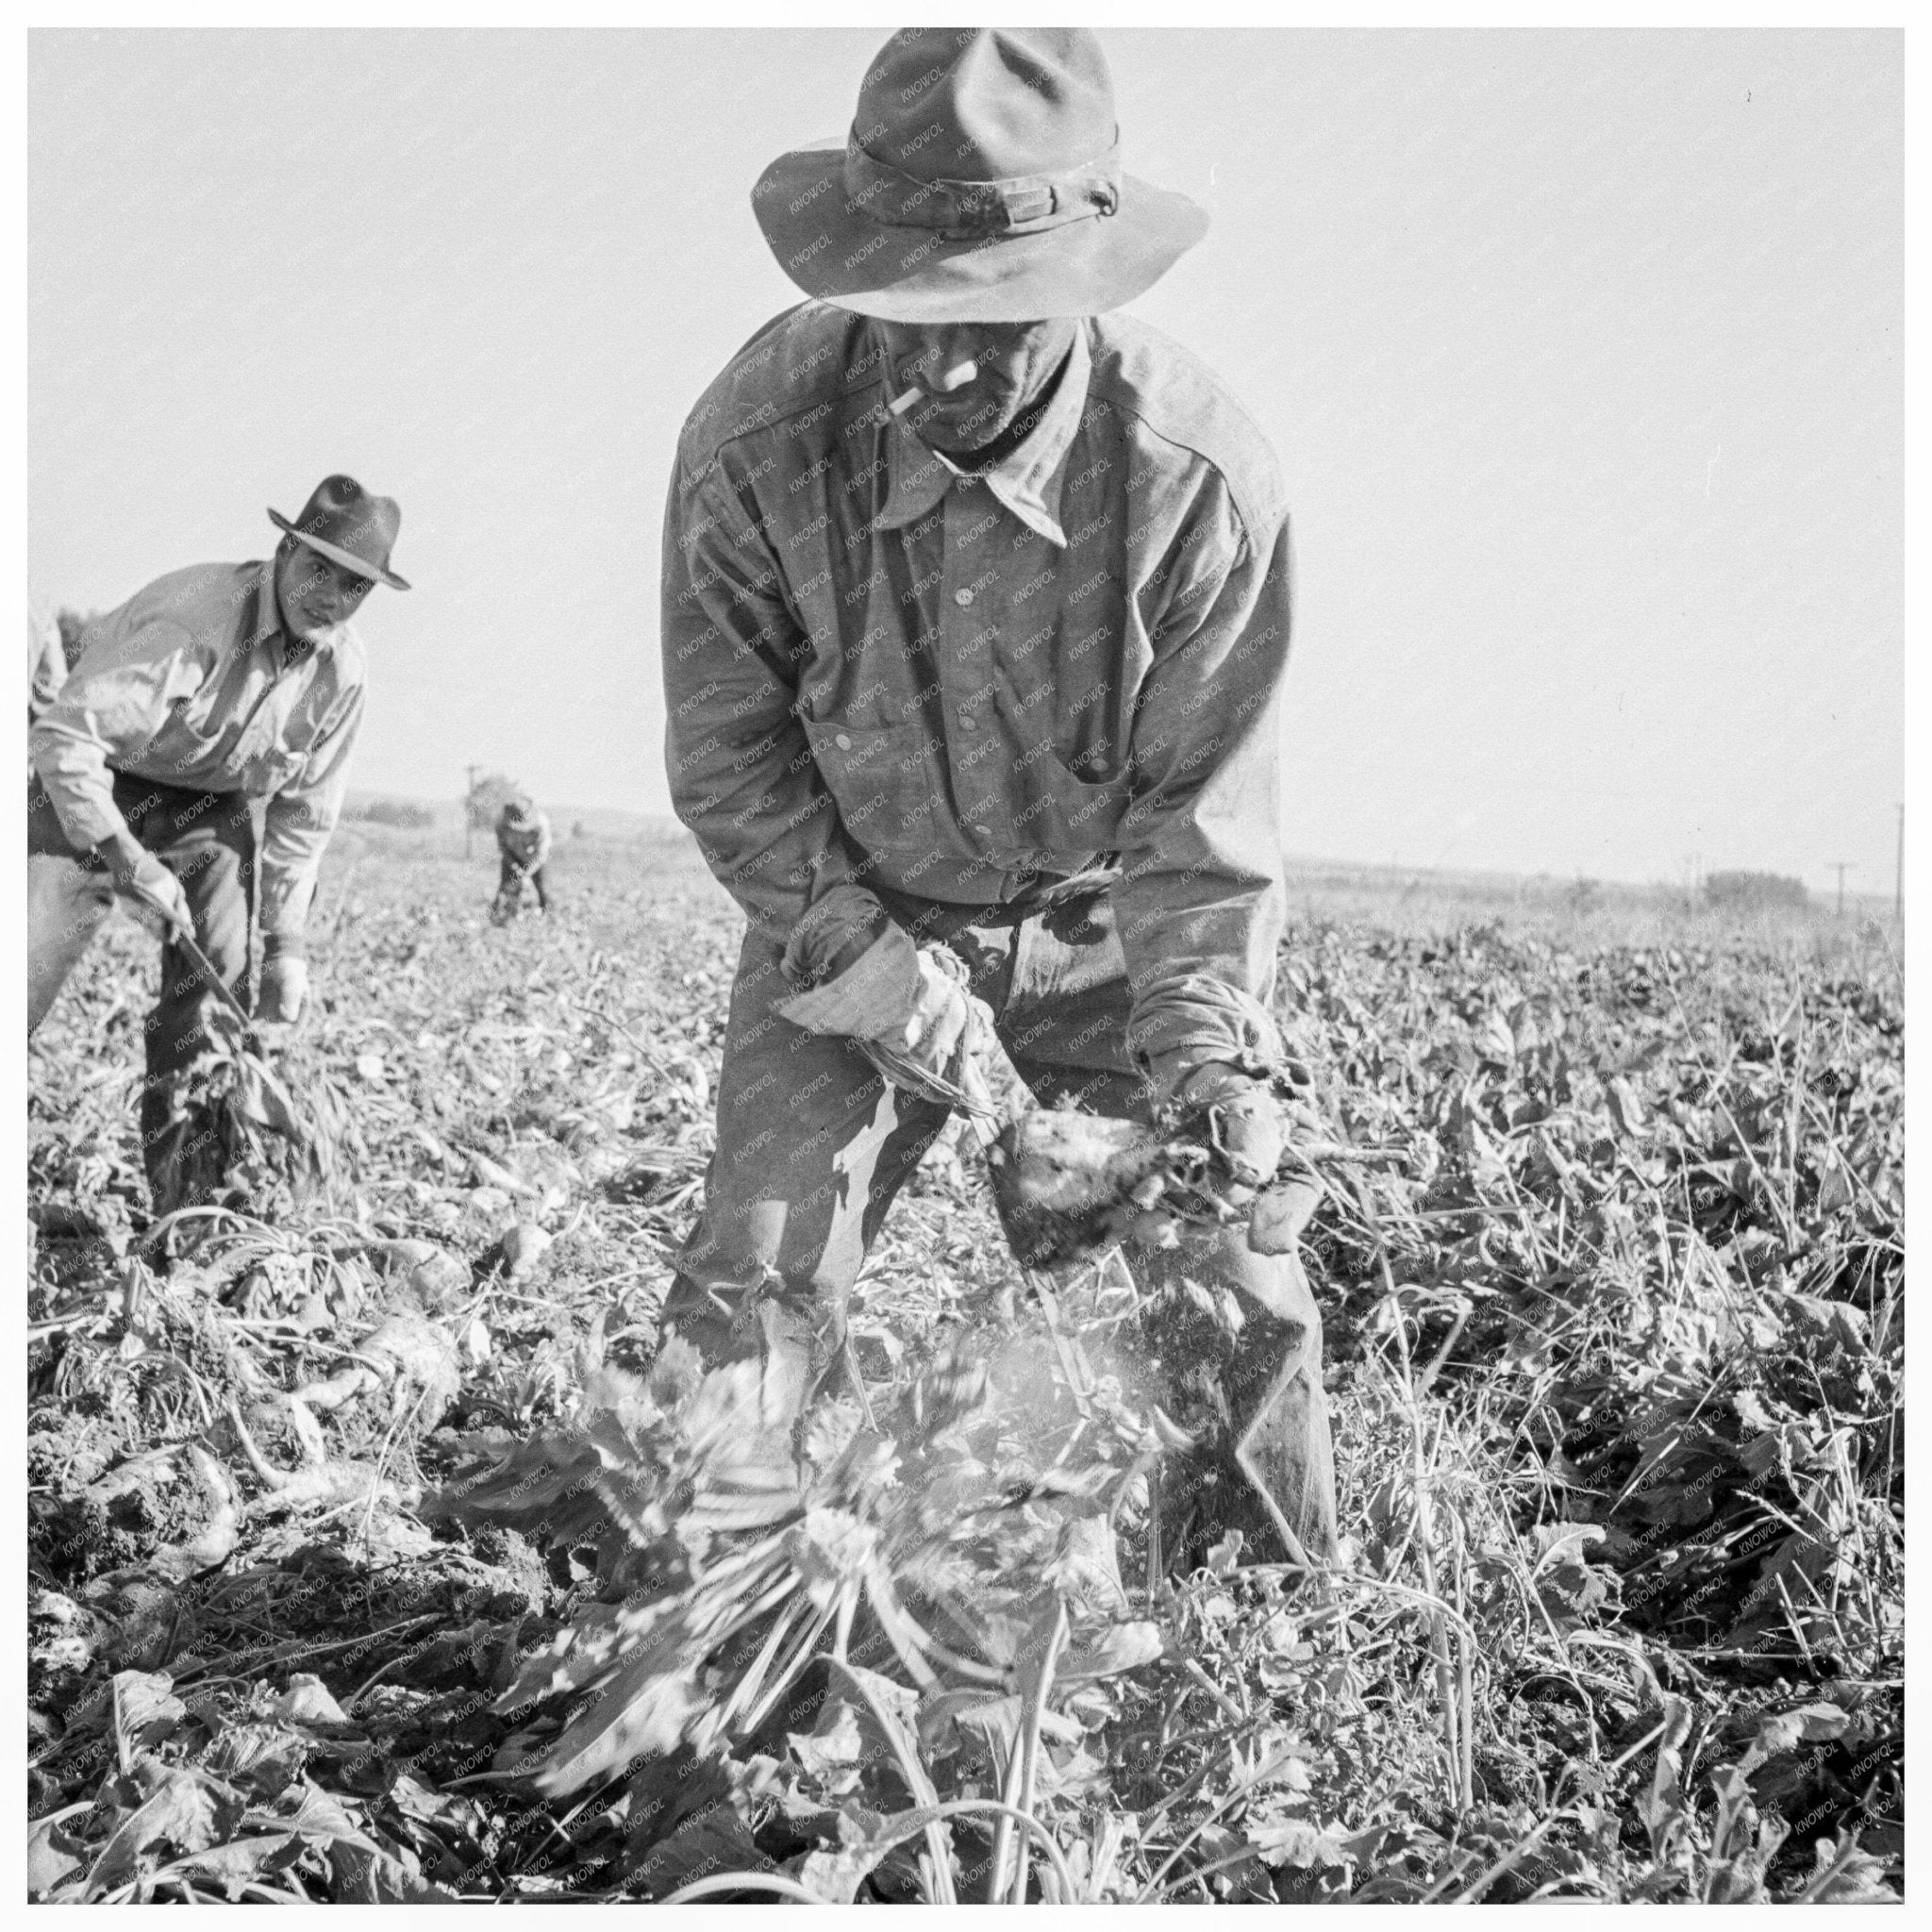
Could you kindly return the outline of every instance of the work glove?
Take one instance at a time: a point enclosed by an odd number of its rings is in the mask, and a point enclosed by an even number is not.
[[[1244,1207],[1272,1181],[1289,1141],[1288,1121],[1270,1082],[1224,1063],[1210,1062],[1196,1068],[1180,1085],[1174,1098],[1186,1111],[1206,1111],[1209,1142],[1226,1166],[1225,1197],[1231,1207]]]
[[[265,945],[255,1019],[268,1024],[292,1024],[299,1017],[308,991],[308,965],[302,955],[277,950],[270,942]]]
[[[1207,1111],[1208,1138],[1227,1173],[1219,1193],[1230,1208],[1248,1209],[1248,1245],[1259,1255],[1291,1255],[1323,1198],[1324,1189],[1313,1173],[1293,1162],[1284,1171],[1281,1164],[1290,1143],[1290,1119],[1279,1094],[1285,1090],[1292,1093],[1307,1084],[1307,1074],[1298,1067],[1279,1067],[1274,1079],[1263,1079],[1220,1062],[1197,1068],[1179,1088],[1175,1098],[1184,1108]]]
[[[933,953],[919,950],[905,930],[889,921],[849,964],[823,983],[777,1003],[778,1016],[810,1032],[874,1042],[905,1055],[931,1072],[942,1072],[956,1055],[970,1016],[967,992]]]
[[[916,1062],[935,1073],[943,1073],[953,1063],[971,1020],[972,1007],[961,980],[947,971],[944,962],[952,958],[922,949],[916,955],[920,981],[899,1031],[889,1034],[884,1043],[902,1049]]]
[[[130,833],[105,842],[100,848],[117,891],[127,896],[146,915],[142,922],[152,929],[158,921],[162,938],[192,933],[192,919],[184,890],[168,867],[140,845]]]

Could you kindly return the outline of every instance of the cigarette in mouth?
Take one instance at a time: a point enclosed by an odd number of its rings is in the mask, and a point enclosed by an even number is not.
[[[975,362],[969,358],[955,365],[939,377],[932,392],[945,393],[965,386],[974,380],[978,373]],[[904,416],[927,391],[923,386],[915,384],[887,405],[889,413],[896,418]]]

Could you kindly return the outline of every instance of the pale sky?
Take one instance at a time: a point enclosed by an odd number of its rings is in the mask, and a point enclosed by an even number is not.
[[[1646,879],[1738,865],[1888,892],[1903,767],[1901,37],[1895,33],[1232,32],[1107,31],[1128,169],[1203,202],[1213,227],[1134,311],[1191,346],[1227,380],[1280,453],[1294,518],[1300,601],[1287,708],[1284,847],[1298,856]],[[29,596],[104,608],[182,564],[268,554],[268,504],[291,516],[323,474],[344,469],[404,506],[395,566],[418,588],[373,593],[360,622],[375,669],[352,784],[403,795],[457,797],[470,761],[507,771],[553,803],[667,810],[657,639],[658,534],[676,427],[708,381],[747,335],[798,297],[763,247],[747,194],[779,150],[844,132],[877,30],[597,33],[36,32],[30,43]]]

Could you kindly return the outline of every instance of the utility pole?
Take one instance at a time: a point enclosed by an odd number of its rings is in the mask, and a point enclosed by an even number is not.
[[[478,774],[483,767],[474,763],[466,766],[466,790],[463,804],[463,816],[465,839],[465,858],[472,857],[472,821],[471,801],[475,791]]]
[[[1844,910],[1844,881],[1847,871],[1855,868],[1845,862],[1836,862],[1835,867],[1838,876],[1837,911],[1838,918],[1842,919]]]

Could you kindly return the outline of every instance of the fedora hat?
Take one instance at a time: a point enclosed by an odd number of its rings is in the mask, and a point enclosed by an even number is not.
[[[357,574],[399,590],[408,590],[410,584],[389,569],[389,558],[400,524],[400,508],[393,499],[367,494],[357,481],[345,475],[326,476],[315,489],[298,519],[292,524],[271,507],[267,513],[278,528],[334,562]]]
[[[868,69],[847,139],[781,155],[753,189],[754,212],[781,268],[807,293],[864,314],[903,322],[1026,321],[1105,312],[1140,295],[1206,232],[1208,217],[1193,201],[1123,173],[1111,80],[1096,36],[1084,28],[906,28],[888,41]]]

